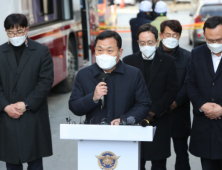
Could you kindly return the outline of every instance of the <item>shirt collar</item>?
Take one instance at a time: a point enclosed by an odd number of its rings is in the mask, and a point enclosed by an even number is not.
[[[212,58],[216,59],[221,60],[222,56],[222,52],[219,58],[218,56],[217,56],[211,52],[212,56]]]
[[[143,60],[153,60],[156,53],[155,51],[148,59],[141,51],[143,58]]]

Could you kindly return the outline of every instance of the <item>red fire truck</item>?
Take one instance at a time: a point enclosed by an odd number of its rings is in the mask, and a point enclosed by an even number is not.
[[[1,3],[0,8],[1,13],[0,20],[0,29],[1,33],[0,38],[0,44],[7,42],[8,40],[7,36],[4,32],[3,22],[6,16],[12,13],[22,13],[28,18],[30,30],[28,35],[31,39],[48,46],[51,52],[54,64],[54,72],[55,78],[53,86],[56,92],[63,93],[71,91],[76,73],[78,70],[95,62],[94,47],[94,41],[99,32],[99,21],[97,5],[97,0],[6,0],[0,0]]]

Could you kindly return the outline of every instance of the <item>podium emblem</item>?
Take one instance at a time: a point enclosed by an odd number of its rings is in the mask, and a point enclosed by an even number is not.
[[[113,153],[109,151],[107,151],[102,153],[98,156],[96,156],[98,159],[98,163],[99,167],[103,170],[113,170],[117,167],[118,161],[118,160],[120,157],[121,156],[117,156]]]

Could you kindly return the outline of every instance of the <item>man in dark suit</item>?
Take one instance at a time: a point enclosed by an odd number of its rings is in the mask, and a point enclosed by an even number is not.
[[[222,64],[221,60],[222,52],[222,16],[216,16],[207,19],[203,27],[206,44],[196,48],[192,50],[190,62],[188,68],[187,76],[185,81],[188,95],[193,105],[193,109],[194,117],[193,124],[191,132],[190,151],[193,155],[201,158],[202,170],[222,170],[222,118],[221,120],[222,113],[222,95],[221,91],[222,83]]]
[[[85,115],[87,123],[98,124],[102,122],[103,119],[108,123],[119,125],[121,117],[125,121],[130,116],[134,117],[137,122],[142,119],[146,118],[147,115],[150,109],[151,102],[147,88],[143,77],[139,69],[129,66],[125,64],[119,59],[121,56],[123,50],[121,48],[122,44],[122,40],[119,34],[114,31],[107,30],[101,33],[96,37],[95,44],[96,63],[95,63],[90,66],[80,70],[77,75],[75,80],[74,85],[71,96],[69,102],[69,107],[72,112],[76,115],[80,116]],[[107,79],[106,83],[104,82],[100,82],[100,75],[106,73]],[[101,100],[102,96],[105,96],[105,105],[102,109]]]
[[[145,79],[147,86],[152,102],[151,108],[148,114],[148,118],[152,126],[156,126],[157,127],[153,143],[143,142],[142,145],[141,166],[141,170],[145,170],[145,164],[147,160],[152,160],[152,170],[166,170],[166,159],[171,155],[170,150],[170,119],[171,109],[170,107],[176,97],[178,87],[177,82],[177,76],[175,62],[174,58],[161,52],[156,50],[158,43],[158,33],[157,29],[153,26],[149,24],[143,24],[139,29],[137,34],[138,39],[138,43],[140,47],[140,52],[135,53],[124,58],[123,59],[124,63],[135,67],[140,69]]]
[[[139,46],[137,42],[137,32],[140,26],[142,26],[144,24],[149,23],[153,20],[151,16],[150,17],[150,13],[152,10],[152,6],[151,2],[147,1],[142,1],[140,4],[139,8],[140,12],[138,13],[136,18],[132,18],[130,21],[131,32],[132,40],[132,45],[133,53],[135,53],[139,51]]]
[[[166,54],[170,55],[176,59],[176,69],[178,77],[178,84],[180,89],[174,102],[172,103],[171,108],[172,112],[171,117],[171,136],[173,140],[174,148],[176,155],[176,159],[175,170],[190,170],[188,150],[188,145],[187,141],[190,134],[191,127],[190,116],[190,101],[189,101],[184,82],[186,76],[187,70],[187,66],[189,62],[190,58],[190,52],[184,49],[179,46],[179,41],[182,31],[182,27],[179,21],[175,20],[168,20],[161,23],[160,27],[161,33],[160,32],[161,41],[159,46],[157,50]]]
[[[0,160],[6,162],[7,170],[22,170],[22,163],[28,162],[28,170],[43,170],[42,157],[51,156],[52,152],[51,134],[49,120],[47,101],[47,96],[52,86],[54,77],[53,76],[53,64],[51,55],[49,49],[45,46],[27,38],[28,30],[28,22],[25,16],[21,14],[10,14],[5,20],[4,25],[10,41],[0,46]]]

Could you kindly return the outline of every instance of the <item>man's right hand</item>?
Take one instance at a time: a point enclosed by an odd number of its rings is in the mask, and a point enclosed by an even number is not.
[[[108,91],[108,89],[105,82],[100,82],[96,87],[94,93],[93,99],[95,102],[101,99],[102,96],[107,95]]]
[[[17,110],[21,109],[20,108],[13,104],[14,105],[9,105],[5,107],[4,111],[12,118],[17,119],[22,115],[24,114],[17,111]]]

